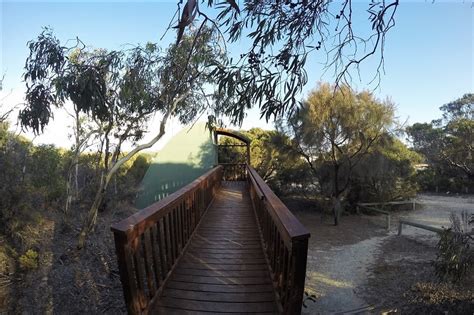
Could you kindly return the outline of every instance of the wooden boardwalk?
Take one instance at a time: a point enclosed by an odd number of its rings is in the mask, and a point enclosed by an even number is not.
[[[217,193],[213,202],[203,217],[200,223],[158,298],[152,308],[156,314],[240,313],[265,314],[280,313],[269,270],[262,246],[262,242],[246,182],[223,182],[222,186]]]
[[[303,300],[307,253],[309,233],[280,200],[251,166],[244,164],[229,165],[218,165],[181,189],[125,219],[110,226],[114,236],[118,264],[125,302],[129,314],[207,314],[211,313],[256,314],[300,314]]]

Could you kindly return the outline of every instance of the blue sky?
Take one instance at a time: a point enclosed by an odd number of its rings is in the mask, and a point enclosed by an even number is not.
[[[438,107],[461,96],[465,93],[474,91],[473,9],[470,1],[437,1],[433,4],[429,1],[402,1],[396,16],[396,26],[388,36],[385,51],[385,74],[382,78],[381,86],[374,91],[381,98],[388,96],[397,104],[399,120],[411,122],[428,121],[440,117]],[[0,1],[1,30],[0,35],[1,53],[0,57],[1,73],[5,73],[4,92],[21,94],[24,88],[21,78],[24,62],[28,53],[26,42],[36,37],[41,31],[41,26],[51,26],[58,37],[63,41],[78,37],[89,46],[118,49],[127,44],[137,44],[149,41],[159,42],[176,8],[176,1],[100,1],[54,1],[50,2],[32,1]],[[323,75],[322,55],[314,55],[309,60],[307,66],[309,81],[305,89],[305,93],[320,81],[330,81],[334,80],[330,72]],[[359,88],[374,87],[367,85],[373,75],[377,60],[373,59],[362,66],[362,81],[355,80],[354,84]],[[269,127],[272,126],[258,120],[258,111],[252,110],[242,127],[260,126]],[[367,15],[358,14],[355,22],[368,26]],[[170,32],[163,40],[164,48],[173,39],[176,33]],[[368,1],[355,1],[358,10],[366,9]]]

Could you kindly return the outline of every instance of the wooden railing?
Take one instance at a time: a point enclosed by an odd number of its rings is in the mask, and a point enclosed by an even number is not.
[[[201,218],[213,199],[215,194],[221,183],[223,172],[223,167],[217,166],[185,187],[111,227],[114,235],[119,270],[127,309],[129,314],[147,314],[154,301],[159,295],[167,279],[176,265]]]
[[[308,241],[310,234],[308,231],[273,192],[252,167],[247,166],[247,170],[250,195],[258,218],[259,226],[263,239],[264,247],[271,271],[273,282],[283,309],[283,314],[300,314],[303,300],[308,248]]]
[[[389,211],[387,211],[373,207],[374,206],[368,206],[364,204],[359,203],[357,204],[356,205],[356,209],[357,213],[359,213],[361,208],[369,211],[385,215],[386,217],[386,229],[389,230],[390,230],[391,224],[391,215]]]
[[[243,163],[219,163],[219,165],[223,166],[223,180],[228,181],[246,181],[247,177],[246,174],[246,170],[247,164]]]

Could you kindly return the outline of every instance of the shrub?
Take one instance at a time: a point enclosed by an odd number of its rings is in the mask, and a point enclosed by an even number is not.
[[[435,270],[438,277],[443,280],[450,280],[457,283],[467,275],[469,275],[474,265],[474,251],[471,246],[472,236],[464,234],[469,231],[470,220],[466,211],[461,214],[461,219],[456,214],[452,213],[450,217],[451,227],[442,233],[438,245],[438,251],[436,259],[434,263]]]
[[[21,255],[19,259],[20,267],[25,270],[29,270],[36,269],[38,266],[38,254],[35,250],[29,249],[25,254]]]

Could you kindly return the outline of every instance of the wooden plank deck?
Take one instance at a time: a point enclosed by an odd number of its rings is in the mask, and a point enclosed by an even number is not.
[[[231,313],[272,314],[278,313],[278,306],[267,263],[264,254],[256,220],[249,194],[244,182],[223,182],[222,186],[216,196],[214,201],[203,218],[188,246],[162,291],[153,308],[155,314],[188,314]]]

